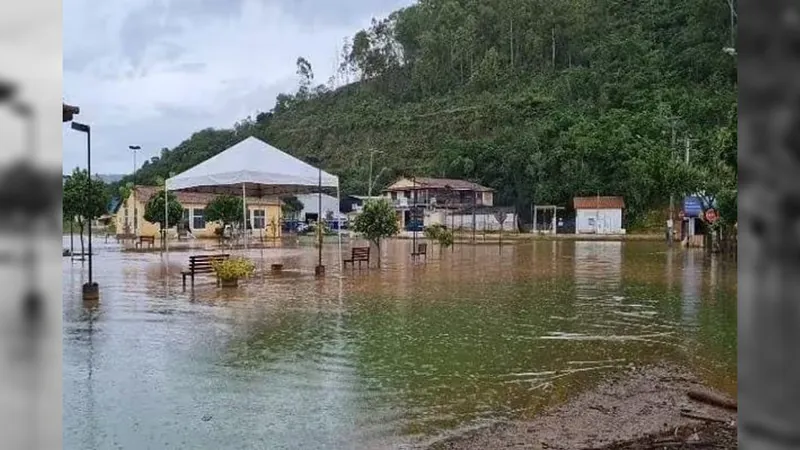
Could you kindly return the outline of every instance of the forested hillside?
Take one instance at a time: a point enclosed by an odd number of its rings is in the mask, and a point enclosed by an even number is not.
[[[679,194],[700,189],[736,200],[736,58],[722,49],[735,43],[735,4],[723,0],[423,0],[359,31],[343,50],[342,75],[358,81],[337,89],[315,82],[311,62],[298,58],[299,90],[279,96],[273,108],[225,130],[202,130],[143,166],[137,180],[151,182],[191,167],[251,134],[301,158],[318,155],[324,169],[341,176],[344,193],[364,193],[367,189],[369,150],[376,149],[375,172],[386,166],[378,182],[378,188],[402,173],[465,178],[497,189],[496,204],[516,205],[522,215],[529,211],[531,202],[566,205],[574,195],[625,195],[629,227],[648,210],[664,206],[671,191]],[[683,164],[688,137],[691,167]]]

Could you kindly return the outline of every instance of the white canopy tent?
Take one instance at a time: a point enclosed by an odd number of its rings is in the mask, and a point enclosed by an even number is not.
[[[247,194],[258,197],[316,192],[335,189],[337,198],[340,199],[339,184],[338,178],[296,158],[254,137],[249,137],[195,166],[166,180],[165,185],[165,192],[180,190],[221,194],[242,195],[243,201]],[[341,271],[341,230],[339,230],[339,263]],[[243,227],[247,221],[247,206],[243,210]],[[168,205],[165,201],[165,211]]]

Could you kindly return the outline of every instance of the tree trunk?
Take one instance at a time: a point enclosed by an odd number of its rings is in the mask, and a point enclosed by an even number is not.
[[[79,220],[78,222],[79,228],[80,237],[81,251],[81,260],[83,260],[85,256],[84,255],[84,236],[83,234],[84,230],[84,226],[83,222]]]
[[[381,255],[380,240],[372,242],[375,244],[375,245],[377,249],[377,267],[380,268],[381,268]]]
[[[70,230],[70,255],[74,255],[74,220],[70,220],[69,222]]]
[[[554,70],[556,66],[556,40],[555,31],[555,27],[554,25],[551,29],[552,49],[552,66]]]

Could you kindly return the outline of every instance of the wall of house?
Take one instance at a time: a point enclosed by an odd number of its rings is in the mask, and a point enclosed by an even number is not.
[[[493,192],[489,191],[487,191],[482,193],[482,198],[483,206],[493,206]]]
[[[576,234],[624,234],[625,232],[622,226],[622,209],[578,209],[576,212]]]
[[[502,226],[493,214],[475,214],[474,218],[475,224],[476,231],[498,231],[502,229],[504,231],[515,232],[518,230],[517,225],[517,216],[513,213],[507,213]],[[446,218],[447,223],[445,225],[449,227],[454,226],[456,229],[473,230],[473,214],[455,214]]]
[[[281,237],[281,227],[282,215],[280,205],[272,204],[270,205],[256,205],[248,206],[248,218],[253,227],[253,234],[258,237],[262,232],[265,237]],[[204,211],[206,205],[196,204],[184,204],[184,219],[188,218],[190,227],[194,236],[198,238],[212,238],[216,237],[215,230],[221,225],[219,222],[203,221],[200,220],[200,211]],[[264,211],[264,220],[263,227],[256,223],[255,211]],[[195,226],[204,223],[205,227],[200,227]]]
[[[440,224],[450,228],[469,230],[473,228],[473,214],[448,214],[444,211],[434,211],[425,213],[424,226],[427,227],[436,224]],[[474,218],[475,225],[475,229],[479,231],[498,231],[502,228],[504,231],[517,232],[517,216],[513,213],[507,213],[504,221],[502,227],[493,214],[476,214]]]
[[[127,199],[121,204],[114,218],[117,234],[128,234],[128,233],[147,236],[151,235],[156,236],[159,232],[159,225],[148,222],[144,220],[144,209],[147,199],[137,202],[135,193],[131,193]]]
[[[158,236],[160,231],[159,224],[146,221],[144,217],[145,202],[136,202],[135,195],[131,194],[128,198],[120,207],[114,218],[118,235],[128,232],[138,235],[151,236]],[[279,204],[271,204],[267,205],[256,205],[248,207],[249,220],[255,225],[254,210],[264,210],[264,225],[262,229],[265,236],[273,236],[272,221],[276,224],[275,232],[277,237],[281,237],[281,208]],[[184,210],[184,218],[188,218],[191,230],[195,237],[202,238],[211,238],[216,237],[214,232],[220,223],[206,221],[203,228],[195,228],[195,211],[204,210],[206,205],[196,204],[183,204]],[[134,221],[133,217],[134,203],[136,207],[138,229],[134,227]],[[259,236],[259,229],[253,228],[254,235]],[[126,210],[128,227],[126,232]],[[170,223],[170,228],[174,230],[174,226]]]

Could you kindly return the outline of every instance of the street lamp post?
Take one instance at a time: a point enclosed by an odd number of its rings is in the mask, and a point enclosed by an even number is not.
[[[84,300],[97,300],[99,297],[99,286],[93,279],[92,221],[92,217],[87,217],[88,225],[88,282],[83,285],[83,296]],[[84,124],[72,121],[71,126],[72,129],[80,132],[86,133],[87,139],[87,168],[88,176],[87,180],[86,201],[87,207],[92,204],[92,191],[91,187],[92,183],[91,166],[91,130],[89,125]]]
[[[137,155],[137,151],[141,150],[141,147],[137,145],[129,145],[128,147],[133,153],[133,170],[132,174],[133,182],[133,192],[134,196],[133,201],[133,208],[134,234],[138,237],[138,215],[137,204],[138,200],[135,195],[136,189],[136,179],[137,161],[136,157]]]
[[[315,269],[315,276],[323,276],[325,273],[325,267],[322,263],[322,247],[324,238],[322,225],[322,179],[321,160],[316,157],[312,157],[310,162],[316,165],[318,170],[318,208],[316,232],[317,236],[318,254],[318,263]]]

